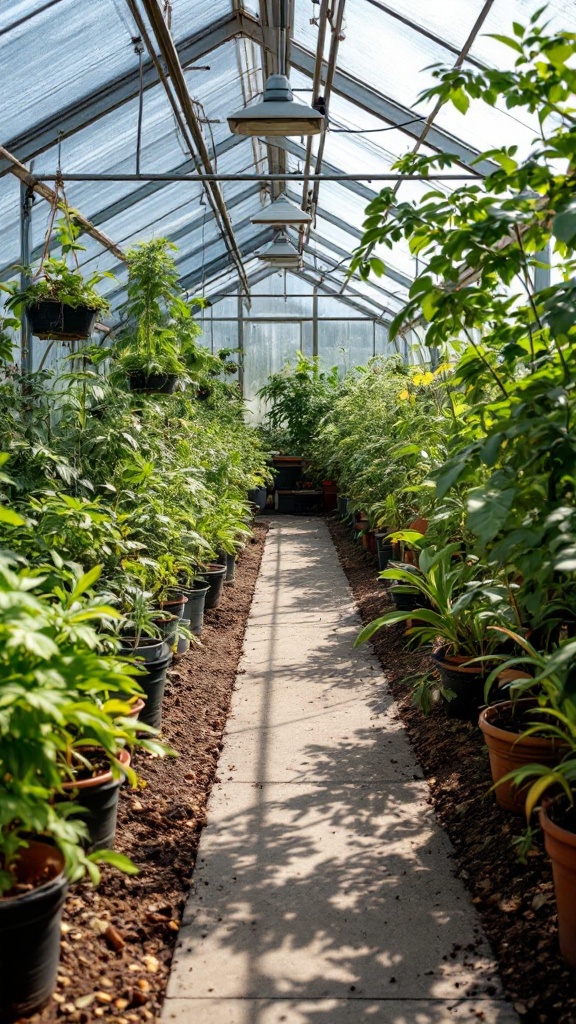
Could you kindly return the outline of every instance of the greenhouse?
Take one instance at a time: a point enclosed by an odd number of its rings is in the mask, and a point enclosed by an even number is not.
[[[0,0],[0,1022],[44,1024],[370,1024],[575,1024],[576,1002],[576,7],[568,0],[71,0]]]

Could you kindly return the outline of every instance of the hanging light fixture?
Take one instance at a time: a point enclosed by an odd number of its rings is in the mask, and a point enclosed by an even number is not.
[[[285,231],[278,231],[273,241],[263,252],[258,254],[258,259],[276,268],[293,269],[300,269],[301,263],[301,258],[297,248],[292,242]]]
[[[228,116],[228,124],[233,133],[250,136],[299,136],[320,134],[324,123],[324,116],[322,112],[310,106],[295,101],[286,72],[286,0],[280,0],[280,24],[278,42],[278,74],[269,75],[266,83],[262,100],[246,107]]]
[[[251,222],[255,224],[266,224],[274,226],[279,226],[287,224],[291,224],[298,225],[310,223],[312,219],[311,215],[303,210],[290,200],[283,192],[278,198],[271,203],[263,210],[251,219]]]

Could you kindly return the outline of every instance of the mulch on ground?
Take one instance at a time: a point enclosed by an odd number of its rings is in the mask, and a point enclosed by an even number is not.
[[[551,870],[539,831],[522,864],[514,844],[525,828],[525,822],[498,808],[489,790],[491,780],[487,752],[478,726],[449,719],[440,705],[425,716],[413,704],[408,676],[427,669],[427,655],[408,649],[402,626],[381,629],[371,641],[398,705],[400,715],[430,787],[431,801],[456,850],[457,872],[468,887],[500,966],[503,984],[520,1017],[527,1024],[573,1024],[576,1020],[576,973],[569,970],[559,956],[557,942],[557,924]],[[373,559],[354,541],[348,528],[339,522],[328,523],[342,565],[365,623],[393,607],[384,582],[379,580]]]
[[[180,753],[179,759],[153,759],[144,752],[136,752],[132,765],[147,785],[137,790],[122,789],[115,849],[129,856],[141,869],[138,875],[131,878],[105,866],[101,885],[95,890],[85,881],[71,889],[64,911],[62,951],[57,987],[49,1006],[29,1020],[34,1024],[50,1024],[58,1020],[90,1024],[101,1019],[111,1024],[138,1024],[159,1019],[182,912],[190,886],[210,788],[214,780],[252,598],[260,566],[268,523],[256,520],[253,537],[239,559],[234,586],[226,586],[218,609],[206,611],[202,642],[170,669],[163,705],[163,738]]]

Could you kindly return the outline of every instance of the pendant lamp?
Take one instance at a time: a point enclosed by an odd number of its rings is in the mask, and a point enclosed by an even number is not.
[[[312,219],[311,215],[303,210],[290,200],[282,193],[278,198],[271,203],[264,209],[251,219],[251,222],[255,224],[266,224],[274,226],[279,226],[287,224],[300,225],[310,223]]]
[[[313,107],[295,101],[286,72],[286,0],[280,0],[280,23],[278,37],[278,74],[271,74],[267,80],[262,100],[246,107],[228,116],[228,124],[233,133],[250,136],[305,136],[319,134],[324,124],[324,114]]]
[[[262,253],[258,254],[258,259],[272,266],[287,269],[300,269],[301,258],[297,248],[284,231],[279,231],[276,235],[273,241]]]

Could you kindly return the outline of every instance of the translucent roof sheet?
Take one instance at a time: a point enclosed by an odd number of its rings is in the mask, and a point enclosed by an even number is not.
[[[69,181],[71,173],[131,174],[135,172],[138,113],[138,59],[132,39],[138,34],[125,0],[59,0],[40,4],[35,0],[0,0],[0,119],[3,141],[28,167],[33,157],[35,173],[55,173],[60,158],[68,200],[124,250],[142,239],[166,234],[177,243],[183,283],[215,295],[236,288],[239,275],[200,181]],[[419,94],[433,82],[430,64],[453,65],[485,6],[483,0],[347,0],[323,159],[323,171],[357,174],[389,172],[396,159],[415,145],[432,104],[417,104]],[[260,93],[266,60],[259,16],[271,6],[264,0],[172,0],[170,28],[184,66],[185,79],[213,169],[234,176],[284,167],[288,175],[303,170],[307,141],[296,138],[276,140],[274,149],[262,140],[232,136],[226,115]],[[305,259],[302,288],[321,283],[330,292],[349,294],[375,316],[394,314],[415,272],[415,262],[402,242],[383,252],[389,275],[378,282],[346,281],[347,265],[360,236],[366,203],[381,187],[376,181],[321,182],[315,220]],[[458,148],[464,164],[482,149],[517,142],[522,154],[530,150],[537,125],[523,113],[473,103],[465,117],[449,105],[440,109],[419,152]],[[184,143],[165,90],[145,52],[141,160],[142,174],[194,173],[194,162]],[[269,182],[229,181],[220,185],[237,242],[255,289],[269,287],[255,252],[272,236],[250,220],[269,198]],[[467,62],[509,67],[515,56],[489,35],[508,32],[513,19],[526,22],[542,0],[494,0],[471,46]],[[310,0],[293,0],[294,13],[291,80],[299,98],[310,103],[320,6]],[[0,161],[0,278],[20,259],[19,214],[20,186]],[[117,304],[124,298],[125,266],[88,236],[82,264],[115,271],[118,279],[103,286]],[[546,14],[554,26],[576,31],[576,10],[573,0],[551,0]],[[49,211],[46,202],[37,201],[32,215],[32,247],[41,252]],[[401,184],[397,201],[418,198],[428,186],[415,182]],[[287,181],[288,193],[301,204],[302,181]],[[313,140],[313,165],[319,141]],[[329,31],[324,56],[329,52]]]

